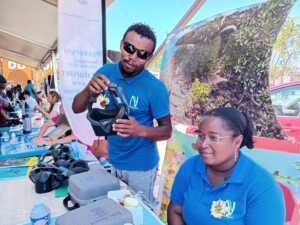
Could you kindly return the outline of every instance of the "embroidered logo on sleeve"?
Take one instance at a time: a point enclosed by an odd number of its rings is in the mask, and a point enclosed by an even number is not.
[[[219,199],[218,201],[213,201],[210,209],[211,215],[215,218],[219,219],[226,218],[232,218],[233,212],[234,212],[236,203],[234,201],[228,200],[222,201],[224,200]]]

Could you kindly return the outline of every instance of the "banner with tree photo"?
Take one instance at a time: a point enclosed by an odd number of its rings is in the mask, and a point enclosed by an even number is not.
[[[168,141],[162,175],[165,180],[165,185],[163,189],[163,197],[161,218],[166,219],[166,207],[168,203],[171,185],[178,168],[184,160],[195,154],[191,146],[194,140],[194,136],[190,132],[200,119],[200,115],[209,110],[219,106],[232,106],[248,113],[254,122],[257,136],[265,138],[266,142],[271,140],[271,145],[277,145],[272,140],[282,140],[284,144],[275,146],[274,150],[259,149],[259,147],[252,151],[245,150],[246,154],[260,163],[280,181],[287,185],[299,203],[300,199],[299,185],[300,139],[293,138],[292,149],[278,149],[290,140],[278,122],[276,112],[272,106],[273,97],[270,92],[270,87],[281,81],[299,79],[300,34],[299,17],[294,17],[300,8],[300,3],[289,0],[270,0],[268,1],[219,14],[170,34],[166,42],[165,50],[161,65],[160,77],[167,85],[170,93],[171,105],[171,111],[174,119],[175,127],[172,139]],[[283,157],[287,160],[282,162]],[[267,163],[270,159],[275,160]]]

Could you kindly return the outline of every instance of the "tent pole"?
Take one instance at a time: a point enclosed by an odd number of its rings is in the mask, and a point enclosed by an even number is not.
[[[102,63],[105,64],[106,64],[107,60],[107,56],[106,43],[106,4],[105,0],[102,0],[101,4],[102,4],[102,33],[102,42],[103,56]]]
[[[3,59],[4,58],[0,57],[0,74],[4,75],[3,72]]]

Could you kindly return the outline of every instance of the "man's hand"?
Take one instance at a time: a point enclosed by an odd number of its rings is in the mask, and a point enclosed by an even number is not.
[[[113,124],[113,131],[117,132],[117,135],[124,137],[135,136],[143,136],[144,128],[144,126],[138,123],[133,117],[129,117],[129,119],[118,119],[117,118],[116,123]]]
[[[117,119],[116,123],[113,124],[113,131],[117,132],[117,136],[118,135],[122,137],[137,136],[147,138],[156,141],[165,140],[171,137],[172,131],[172,127],[170,117],[170,115],[167,115],[167,116],[157,119],[158,126],[154,127],[151,127],[145,126],[136,121],[133,117],[129,117],[129,119]]]
[[[84,112],[87,109],[89,100],[90,98],[93,94],[97,94],[97,95],[101,93],[108,88],[109,83],[110,83],[109,79],[106,76],[98,74],[94,76],[93,77],[89,82],[85,88],[78,94],[74,97],[72,105],[73,112],[78,113]]]
[[[90,94],[94,94],[92,93],[99,94],[103,92],[103,91],[107,89],[110,82],[106,76],[102,75],[95,75],[89,82],[87,86],[86,85],[86,90],[88,90]]]

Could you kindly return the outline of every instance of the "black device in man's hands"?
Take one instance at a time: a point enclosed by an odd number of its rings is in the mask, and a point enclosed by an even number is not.
[[[87,118],[90,122],[97,137],[98,136],[108,136],[117,134],[112,130],[112,124],[116,122],[117,119],[128,119],[128,105],[122,89],[122,88],[113,83],[111,83],[108,88],[108,97],[112,102],[113,108],[104,107],[103,109],[99,108],[92,108],[94,103],[96,102],[98,96],[94,95],[89,101]]]

